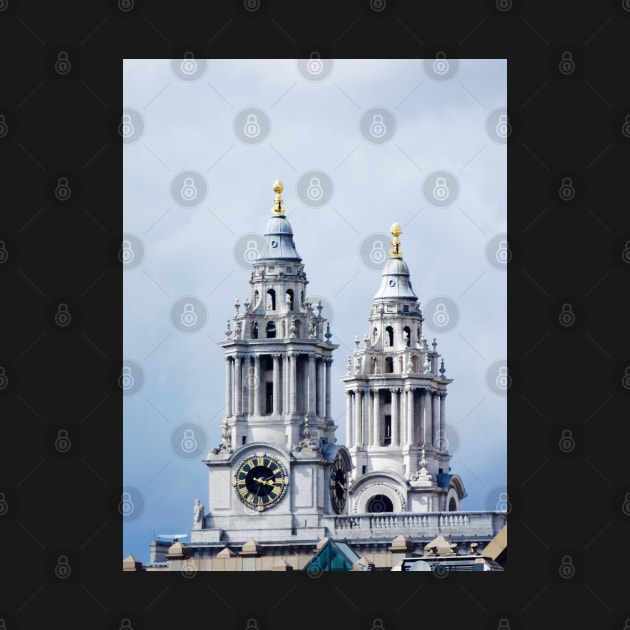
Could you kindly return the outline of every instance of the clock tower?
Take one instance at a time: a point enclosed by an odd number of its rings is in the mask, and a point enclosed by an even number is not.
[[[257,543],[316,541],[325,536],[325,516],[345,513],[351,459],[346,447],[336,445],[336,427],[331,416],[331,368],[335,346],[331,341],[330,326],[321,315],[322,304],[313,304],[308,298],[306,273],[294,241],[292,228],[285,215],[282,181],[277,180],[273,187],[275,197],[264,235],[264,244],[253,266],[250,282],[250,294],[242,303],[237,299],[234,304],[234,314],[227,323],[224,341],[220,342],[225,354],[226,408],[221,428],[222,442],[210,451],[204,463],[209,467],[209,498],[208,511],[191,533],[191,543],[198,544],[223,542],[241,544],[255,537]]]

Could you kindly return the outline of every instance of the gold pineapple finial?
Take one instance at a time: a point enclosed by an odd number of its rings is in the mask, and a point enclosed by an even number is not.
[[[390,255],[395,258],[402,258],[402,248],[400,244],[399,237],[402,232],[401,227],[399,223],[393,223],[390,229],[390,233],[392,234],[393,238]]]
[[[272,216],[285,216],[283,201],[281,194],[284,188],[282,183],[279,179],[274,182],[273,187],[273,191],[276,193],[272,210]]]

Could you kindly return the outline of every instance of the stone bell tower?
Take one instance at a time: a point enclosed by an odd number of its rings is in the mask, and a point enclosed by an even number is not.
[[[209,452],[204,462],[209,468],[209,511],[193,530],[191,542],[203,544],[240,543],[253,539],[262,547],[277,544],[281,541],[316,541],[325,535],[325,516],[343,511],[345,504],[345,470],[350,467],[350,456],[345,447],[336,444],[336,427],[331,415],[331,370],[335,346],[331,341],[330,327],[322,316],[322,304],[312,304],[307,295],[308,280],[294,241],[292,228],[285,215],[282,181],[274,182],[275,199],[264,234],[264,244],[257,259],[252,262],[249,297],[234,302],[234,315],[227,323],[224,341],[220,342],[225,358],[225,415],[221,426],[222,442]]]
[[[355,351],[348,357],[346,376],[341,379],[345,384],[347,444],[353,460],[354,474],[349,493],[352,509],[356,512],[402,512],[452,511],[460,509],[460,502],[466,495],[461,480],[450,472],[448,446],[446,438],[446,404],[447,386],[453,381],[446,378],[444,363],[437,351],[436,339],[429,345],[422,330],[423,318],[418,298],[412,287],[408,266],[403,259],[399,237],[402,233],[399,223],[394,223],[391,228],[392,240],[389,256],[384,265],[381,284],[372,301],[369,319],[369,331],[361,342],[358,335],[355,340]]]
[[[227,323],[226,340],[220,344],[224,348],[226,363],[226,415],[223,429],[232,448],[254,441],[267,440],[290,448],[301,441],[305,417],[312,434],[334,442],[334,429],[331,417],[331,376],[332,352],[337,346],[331,343],[330,327],[321,315],[322,305],[309,302],[306,289],[308,282],[303,263],[294,243],[292,227],[286,218],[282,196],[283,186],[278,179],[274,184],[275,200],[264,236],[265,241],[258,259],[254,261],[250,282],[251,294],[242,305],[237,298],[234,304],[235,312],[233,319]]]

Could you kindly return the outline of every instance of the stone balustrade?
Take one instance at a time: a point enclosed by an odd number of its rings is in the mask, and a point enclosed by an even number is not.
[[[330,523],[331,534],[340,538],[355,539],[368,537],[377,538],[387,538],[402,535],[409,538],[432,538],[441,534],[445,536],[465,536],[492,537],[496,535],[506,521],[506,514],[500,512],[469,511],[463,512],[401,513],[354,514],[335,516]]]

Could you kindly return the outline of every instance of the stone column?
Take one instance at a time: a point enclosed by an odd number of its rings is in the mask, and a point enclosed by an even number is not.
[[[446,410],[445,406],[446,396],[447,395],[445,391],[439,391],[440,402],[439,423],[439,427],[440,435],[443,439],[443,443],[445,444],[444,440],[446,439],[445,430],[446,429],[445,424],[446,423],[445,418]]]
[[[282,410],[283,414],[287,414],[289,409],[289,360],[288,355],[284,354],[282,357],[282,364],[283,386],[282,395],[283,393],[283,408]]]
[[[309,416],[315,413],[316,381],[315,364],[315,356],[311,353],[308,357],[308,404],[307,411]]]
[[[260,406],[261,398],[261,391],[262,387],[260,367],[260,356],[255,354],[254,359],[254,376],[253,381],[249,383],[254,385],[253,390],[254,401],[253,410],[254,415],[260,416],[261,412]]]
[[[358,447],[361,443],[361,432],[362,410],[362,395],[361,391],[358,387],[355,389],[354,410],[354,444]]]
[[[414,419],[413,408],[414,396],[413,391],[410,387],[406,387],[407,396],[406,431],[406,444],[412,444],[414,440]]]
[[[373,444],[379,446],[383,445],[383,423],[380,417],[380,390],[376,389],[374,391],[373,421],[372,419],[373,433]]]
[[[420,406],[420,436],[419,438],[421,447],[424,442],[431,443],[431,428],[430,424],[431,416],[431,412],[429,405],[431,401],[429,391],[430,390],[424,389],[421,391]]]
[[[368,389],[365,394],[366,399],[365,402],[366,407],[365,410],[365,420],[364,425],[365,437],[364,442],[367,447],[373,444],[374,435],[373,418],[373,390]]]
[[[400,441],[399,432],[399,390],[396,388],[392,388],[391,391],[391,446],[398,446]]]
[[[297,354],[289,354],[290,362],[290,374],[289,379],[290,401],[290,413],[294,414],[296,413],[297,387]]]
[[[232,414],[232,393],[233,389],[232,368],[232,361],[231,357],[226,357],[226,393],[225,391],[226,399],[226,417],[230,417]]]
[[[251,366],[251,360],[249,356],[245,356],[242,362],[241,369],[242,373],[243,395],[242,403],[243,407],[243,414],[247,416],[250,412],[251,406],[251,396],[253,388],[249,387],[252,376],[250,372]]]
[[[353,447],[353,430],[353,418],[352,411],[353,413],[352,402],[352,393],[349,389],[346,392],[346,443],[349,447]]]
[[[439,424],[438,409],[439,401],[438,397],[436,393],[432,393],[431,397],[432,405],[432,436],[431,440],[434,447],[436,447],[436,443],[438,439]]]
[[[370,443],[370,416],[372,415],[370,412],[370,393],[368,389],[363,389],[363,407],[361,410],[361,446],[368,446]]]
[[[331,418],[331,369],[332,359],[326,357],[325,362],[325,418]]]
[[[280,356],[275,352],[272,357],[273,359],[273,416],[279,416],[281,412],[280,409],[280,397],[281,393],[280,382],[280,363],[279,365]]]
[[[240,356],[236,356],[234,360],[234,388],[235,410],[235,414],[242,414],[242,376],[241,365],[242,361]]]
[[[317,375],[317,387],[316,396],[317,394],[315,409],[318,417],[324,417],[323,407],[324,407],[324,359],[317,359],[316,367]]]

